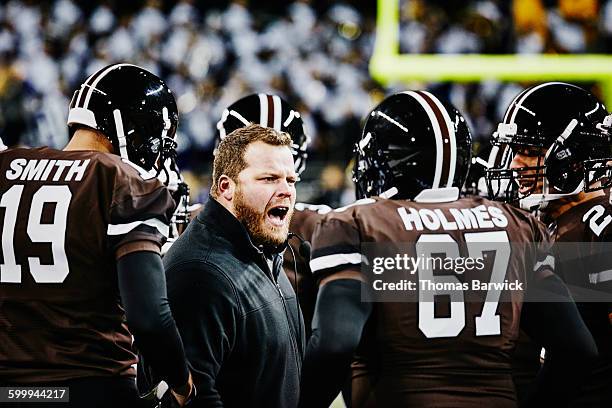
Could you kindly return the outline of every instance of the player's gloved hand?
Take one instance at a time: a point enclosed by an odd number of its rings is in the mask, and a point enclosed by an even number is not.
[[[189,406],[189,405],[196,395],[196,389],[190,373],[188,382],[184,386],[180,387],[175,390],[171,390],[167,388],[167,384],[163,381],[159,383],[152,389],[148,392],[140,397],[141,399],[143,408],[177,408]]]
[[[161,401],[161,408],[175,408],[187,406],[195,397],[196,393],[196,389],[192,378],[191,373],[189,373],[188,382],[184,385],[175,389],[171,389],[162,396]]]
[[[158,389],[161,383],[159,383],[153,388],[145,394],[140,396],[141,404],[139,405],[143,408],[161,408],[161,401],[158,397]]]

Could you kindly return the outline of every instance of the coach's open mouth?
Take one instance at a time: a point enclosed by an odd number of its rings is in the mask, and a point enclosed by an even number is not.
[[[272,208],[267,212],[267,216],[270,223],[276,226],[283,226],[285,222],[285,219],[289,211],[289,207],[285,206],[277,206]]]

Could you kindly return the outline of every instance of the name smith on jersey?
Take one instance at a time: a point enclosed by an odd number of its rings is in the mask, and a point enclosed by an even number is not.
[[[9,180],[19,180],[50,181],[81,181],[90,162],[90,159],[82,160],[37,159],[16,158],[12,160],[6,173],[5,177]]]

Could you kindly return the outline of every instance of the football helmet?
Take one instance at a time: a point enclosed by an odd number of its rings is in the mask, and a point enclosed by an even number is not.
[[[306,135],[300,113],[279,96],[275,95],[259,93],[246,96],[233,103],[223,111],[221,119],[217,122],[217,144],[229,134],[235,130],[253,124],[258,124],[264,127],[271,127],[279,131],[288,133],[292,139],[291,149],[294,157],[295,171],[299,175],[305,170],[307,154],[306,149],[311,139]]]
[[[469,169],[471,156],[471,135],[466,121],[460,112],[448,102],[443,102],[431,93],[424,91],[407,91],[392,95],[383,100],[368,116],[362,133],[362,137],[355,147],[355,165],[353,171],[353,180],[356,185],[357,198],[362,198],[385,194],[393,188],[397,189],[394,198],[403,199],[413,199],[424,189],[454,187],[461,189]]]
[[[591,93],[575,85],[558,82],[548,82],[528,88],[516,97],[506,111],[503,122],[499,124],[491,139],[493,145],[508,146],[512,149],[512,157],[518,153],[529,156],[537,157],[536,165],[513,168],[509,166],[489,169],[487,173],[488,184],[492,187],[494,183],[505,188],[490,189],[491,198],[509,201],[518,201],[520,207],[529,211],[545,208],[548,202],[584,191],[592,191],[609,187],[607,181],[599,186],[591,186],[595,181],[609,179],[611,150],[610,137],[602,129],[607,113],[603,104]],[[524,185],[523,192],[517,188]]]
[[[120,63],[107,66],[99,70],[86,79],[73,95],[70,105],[67,122],[71,136],[79,125],[86,126],[101,132],[110,140],[117,154],[148,171],[155,169],[159,174],[166,159],[172,155],[176,147],[174,137],[178,122],[178,111],[174,96],[171,91],[161,79],[147,70],[131,64]]]

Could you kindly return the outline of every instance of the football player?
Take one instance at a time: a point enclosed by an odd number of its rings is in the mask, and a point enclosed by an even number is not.
[[[511,148],[514,156],[509,170],[490,170],[489,177],[495,180],[505,180],[518,187],[515,195],[522,208],[538,212],[540,219],[548,225],[548,229],[556,242],[557,258],[556,273],[565,281],[578,304],[581,315],[596,341],[600,356],[596,365],[587,378],[579,397],[570,405],[578,407],[589,406],[597,407],[612,406],[612,324],[610,320],[612,309],[612,274],[612,260],[604,243],[612,241],[612,210],[609,197],[604,191],[610,184],[610,165],[611,149],[610,136],[605,130],[605,122],[609,122],[604,105],[592,93],[568,83],[550,82],[531,87],[519,94],[508,107],[504,119],[493,136],[493,143]]]
[[[468,171],[471,153],[471,138],[465,119],[455,108],[428,92],[409,91],[389,96],[368,115],[361,140],[357,144],[354,177],[360,199],[352,205],[332,211],[314,230],[311,269],[320,284],[311,336],[304,361],[301,403],[302,407],[327,407],[339,390],[357,346],[364,358],[377,405],[386,407],[403,406],[474,407],[478,406],[515,407],[517,403],[511,376],[511,357],[521,323],[559,357],[550,360],[530,403],[536,404],[552,396],[553,403],[566,397],[567,388],[551,392],[552,388],[574,380],[596,354],[594,343],[561,281],[553,273],[554,259],[550,256],[546,228],[530,214],[505,204],[478,197],[459,198],[459,192]],[[401,249],[411,260],[426,259],[411,270],[404,266],[395,271],[382,272],[373,269],[379,252],[390,254]],[[487,258],[481,268],[440,270],[427,259],[452,259]],[[398,276],[413,284],[412,289],[375,294],[380,286],[379,276],[387,276],[387,282]],[[523,299],[535,288],[553,292],[562,302],[524,303]],[[474,282],[498,283],[507,281],[519,283],[525,290],[472,290]],[[529,318],[520,323],[520,308],[529,309]],[[426,288],[431,285],[452,285],[456,290]]]
[[[296,172],[298,176],[305,170],[307,155],[306,150],[310,139],[306,134],[300,113],[279,96],[261,93],[246,96],[240,99],[225,109],[220,120],[217,124],[217,143],[227,135],[236,129],[253,123],[285,132],[291,136],[293,143],[291,147],[294,157]],[[316,287],[308,263],[310,252],[309,241],[317,221],[332,209],[325,205],[314,205],[296,202],[294,211],[290,224],[290,236],[298,240],[284,252],[284,269],[297,294],[304,319],[307,339],[310,333],[311,322],[316,298]]]
[[[161,164],[173,154],[178,112],[173,94],[161,79],[142,68],[129,64],[114,64],[94,72],[74,93],[68,113],[68,123],[71,139],[63,151],[47,147],[9,149],[0,153],[0,225],[2,229],[2,263],[0,269],[0,382],[4,385],[69,387],[70,406],[79,407],[133,406],[139,404],[133,365],[137,362],[132,343],[134,335],[136,345],[156,371],[170,386],[177,403],[183,404],[193,390],[181,340],[167,302],[164,270],[160,259],[160,249],[166,238],[175,204],[169,191],[157,178]]]

